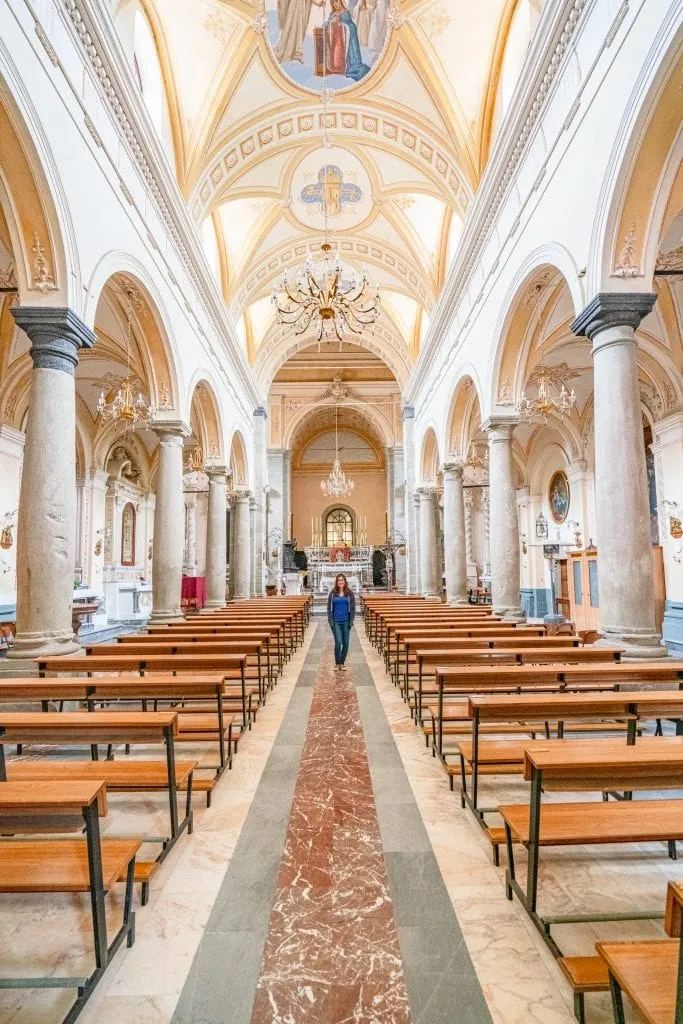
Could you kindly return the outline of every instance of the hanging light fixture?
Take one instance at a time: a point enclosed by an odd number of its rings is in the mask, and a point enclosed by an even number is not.
[[[131,371],[132,290],[127,287],[124,291],[127,299],[126,374],[120,381],[117,393],[111,401],[107,402],[105,389],[101,389],[96,410],[104,421],[123,421],[128,427],[139,422],[147,424],[151,421],[153,410],[152,406],[145,401],[136,378]]]
[[[573,388],[569,389],[564,378],[545,366],[543,342],[541,337],[540,366],[535,369],[529,379],[530,384],[537,388],[536,398],[530,398],[526,393],[517,406],[518,415],[527,421],[539,417],[546,423],[551,412],[563,417],[576,405],[576,396]],[[536,314],[536,323],[540,333],[541,319],[540,305],[543,286],[539,281],[533,287],[537,295]]]
[[[319,343],[326,337],[335,336],[341,344],[346,334],[361,335],[364,329],[377,321],[380,310],[379,286],[373,290],[365,266],[360,275],[354,270],[350,277],[345,277],[339,252],[332,256],[332,247],[329,241],[328,208],[329,176],[332,169],[326,159],[322,192],[324,225],[324,241],[321,246],[322,258],[316,262],[310,254],[304,265],[297,271],[293,283],[285,271],[279,291],[274,287],[272,297],[278,323],[283,326],[292,327],[297,337],[311,329]],[[323,27],[323,146],[329,147],[327,108],[328,94],[326,86],[327,62],[327,31]],[[323,21],[327,1],[323,0]]]
[[[334,498],[347,497],[352,494],[355,484],[353,480],[347,478],[341,467],[341,462],[339,457],[338,438],[338,407],[335,407],[335,457],[332,469],[327,479],[321,481],[320,486],[322,491],[325,496]]]

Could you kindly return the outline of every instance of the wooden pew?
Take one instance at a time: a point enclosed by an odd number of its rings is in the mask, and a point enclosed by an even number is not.
[[[176,676],[153,674],[145,676],[133,676],[32,679],[22,678],[0,678],[0,704],[40,702],[44,711],[49,711],[49,702],[75,700],[85,703],[90,711],[94,711],[97,702],[140,701],[146,712],[148,702],[154,702],[155,708],[159,701],[176,703],[187,699],[215,704],[216,725],[211,735],[202,737],[218,741],[219,761],[216,771],[217,779],[227,767],[231,767],[233,750],[237,744],[237,736],[233,737],[233,717],[225,714],[225,687],[223,675],[186,675]],[[184,720],[189,717],[183,707],[180,711],[176,742],[193,742],[191,723]],[[209,796],[213,786],[206,785],[203,780],[195,780],[197,788]],[[248,710],[247,695],[243,688],[240,698],[244,714]],[[98,754],[96,746],[93,750],[93,759],[97,760]]]
[[[553,644],[554,637],[537,639],[537,643],[529,644],[523,640],[518,644],[517,638],[510,638],[505,644],[487,649],[456,649],[443,645],[432,649],[420,646],[414,651],[418,667],[415,708],[417,722],[421,722],[422,698],[426,691],[437,696],[436,683],[429,690],[425,691],[424,680],[427,668],[434,676],[438,667],[445,668],[471,665],[475,667],[487,665],[575,664],[604,662],[609,663],[620,662],[621,648],[591,646],[574,648],[570,646]],[[539,643],[541,639],[548,642]]]
[[[614,739],[537,741],[526,743],[524,777],[531,785],[530,804],[502,805],[498,808],[505,824],[508,865],[506,872],[506,894],[510,900],[516,894],[535,925],[556,957],[562,954],[550,933],[552,925],[590,921],[626,920],[634,914],[581,914],[542,916],[537,909],[540,851],[546,846],[628,843],[660,841],[670,844],[683,838],[683,800],[671,799],[547,804],[541,797],[550,792],[592,792],[683,789],[683,737],[647,737],[632,745]],[[527,880],[525,889],[516,881],[513,841],[524,843],[528,850]],[[661,917],[659,912],[644,911],[637,915],[641,919]]]
[[[681,954],[681,921],[683,914],[683,886],[669,881],[663,930],[670,939],[657,941],[601,942],[596,945],[597,952],[607,969],[616,1024],[625,1024],[625,1018],[622,993],[625,992],[646,1024],[679,1024],[683,1017],[683,960]]]
[[[0,832],[32,834],[41,829],[45,821],[63,831],[85,828],[85,838],[68,839],[0,838],[0,893],[89,893],[94,937],[95,969],[88,977],[69,977],[52,975],[45,977],[3,978],[1,988],[77,988],[77,998],[63,1021],[68,1024],[76,1019],[124,939],[132,946],[135,934],[132,895],[135,861],[141,842],[134,839],[100,838],[99,815],[106,814],[106,786],[100,780],[88,782],[0,782]],[[122,924],[110,943],[108,939],[105,900],[106,895],[121,878],[125,879],[125,889]]]
[[[278,675],[282,670],[286,653],[284,624],[257,626],[252,628],[227,624],[207,624],[200,620],[197,624],[184,622],[173,626],[165,625],[158,626],[154,625],[148,627],[145,633],[120,636],[118,641],[126,643],[148,637],[157,639],[190,640],[208,639],[222,637],[229,639],[237,635],[244,635],[246,639],[257,639],[264,634],[268,637],[267,652],[274,644],[277,660],[277,669]]]
[[[178,733],[178,717],[176,712],[110,712],[94,714],[90,712],[7,712],[0,709],[0,786],[8,778],[4,748],[6,744],[28,743],[32,742],[47,745],[81,744],[85,745],[122,743],[163,744],[165,748],[166,777],[169,800],[170,836],[160,840],[163,849],[156,861],[138,864],[135,879],[143,884],[143,896],[152,873],[165,858],[183,833],[192,829],[191,787],[191,771],[187,780],[187,795],[184,818],[179,818],[176,780],[177,776],[174,741]]]
[[[444,697],[473,694],[511,692],[530,689],[543,690],[597,690],[605,687],[615,689],[624,684],[679,684],[683,679],[683,663],[661,659],[650,662],[542,665],[460,666],[436,666],[435,671],[437,694],[437,753],[442,757],[443,745]]]

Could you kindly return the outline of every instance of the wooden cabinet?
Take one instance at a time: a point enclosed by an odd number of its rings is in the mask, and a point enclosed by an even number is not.
[[[567,577],[570,612],[569,616],[574,623],[577,630],[598,630],[600,626],[598,569],[597,552],[593,549],[588,551],[569,552],[567,560]]]

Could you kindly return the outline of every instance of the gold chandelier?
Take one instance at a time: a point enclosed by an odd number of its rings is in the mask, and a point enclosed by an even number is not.
[[[568,388],[564,374],[560,368],[550,368],[545,366],[543,341],[541,336],[540,365],[534,370],[529,378],[529,383],[537,389],[536,398],[530,398],[526,393],[517,405],[517,410],[520,417],[528,421],[539,417],[547,424],[549,415],[553,413],[562,418],[576,405],[576,396],[573,388]],[[541,333],[541,296],[544,283],[538,282],[532,287],[536,292],[536,325]]]
[[[131,331],[132,309],[132,290],[128,287],[125,291],[128,305],[127,316],[126,354],[127,359],[126,374],[120,381],[118,389],[112,401],[107,401],[105,388],[100,391],[97,407],[97,411],[103,421],[121,421],[129,427],[140,422],[147,424],[151,422],[153,411],[152,406],[145,402],[142,392],[139,388],[137,378],[131,373]]]
[[[338,439],[338,407],[335,407],[335,457],[332,469],[327,479],[320,482],[321,490],[325,496],[334,498],[349,497],[352,493],[355,486],[355,482],[346,476],[342,468],[339,456]]]
[[[184,469],[186,473],[199,473],[204,471],[205,467],[205,462],[202,447],[198,445],[189,453],[185,462]]]
[[[362,335],[363,330],[376,322],[380,312],[380,295],[378,286],[373,290],[365,266],[360,275],[354,270],[349,277],[345,277],[339,252],[332,257],[332,247],[329,242],[328,207],[329,182],[330,166],[326,159],[324,171],[324,186],[322,190],[324,227],[324,241],[321,246],[322,258],[316,262],[310,254],[304,265],[296,272],[294,283],[289,282],[286,270],[279,290],[273,287],[272,301],[275,308],[277,321],[280,325],[293,328],[297,337],[312,329],[319,344],[327,336],[334,334],[341,344],[346,334]],[[330,148],[332,143],[327,133],[328,120],[327,111],[328,94],[325,82],[327,70],[327,32],[323,30],[323,124],[324,128],[323,147]]]

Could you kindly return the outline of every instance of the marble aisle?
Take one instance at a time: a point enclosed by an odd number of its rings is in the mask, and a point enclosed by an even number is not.
[[[410,1012],[377,815],[351,665],[342,671],[335,670],[329,640],[324,649],[315,683],[308,724],[252,1016],[251,1023],[301,1021],[322,1024],[344,1021],[410,1023]]]

